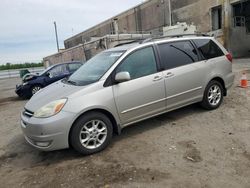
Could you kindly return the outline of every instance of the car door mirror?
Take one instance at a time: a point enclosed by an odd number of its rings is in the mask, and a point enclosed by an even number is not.
[[[47,72],[46,75],[47,77],[51,78],[51,76],[52,76],[50,72]]]
[[[129,72],[120,72],[116,74],[115,79],[116,82],[119,83],[125,82],[131,80],[131,78]]]

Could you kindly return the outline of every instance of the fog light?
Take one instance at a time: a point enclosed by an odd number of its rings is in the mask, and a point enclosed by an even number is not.
[[[36,145],[40,147],[47,147],[52,143],[50,142],[35,142],[35,146]]]

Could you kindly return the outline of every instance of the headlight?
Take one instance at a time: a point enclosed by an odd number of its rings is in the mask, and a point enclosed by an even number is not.
[[[28,82],[24,82],[22,85],[24,86],[28,84]]]
[[[67,101],[67,99],[59,99],[61,100],[57,100],[50,103],[44,106],[38,110],[34,113],[34,117],[39,118],[45,118],[53,116],[60,112],[66,103]]]

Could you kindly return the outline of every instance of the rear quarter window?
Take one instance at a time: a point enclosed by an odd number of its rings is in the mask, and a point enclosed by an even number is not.
[[[223,52],[217,44],[213,41],[209,39],[196,39],[194,40],[193,40],[203,59],[210,59],[222,56],[225,54]]]

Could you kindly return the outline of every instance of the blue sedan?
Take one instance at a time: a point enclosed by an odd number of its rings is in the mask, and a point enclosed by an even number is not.
[[[68,62],[70,63],[65,63],[52,66],[43,71],[42,73],[38,74],[28,74],[24,76],[23,80],[23,84],[19,85],[16,86],[16,90],[15,91],[18,96],[22,98],[30,98],[37,92],[41,89],[57,81],[69,76],[82,66],[82,62]]]

